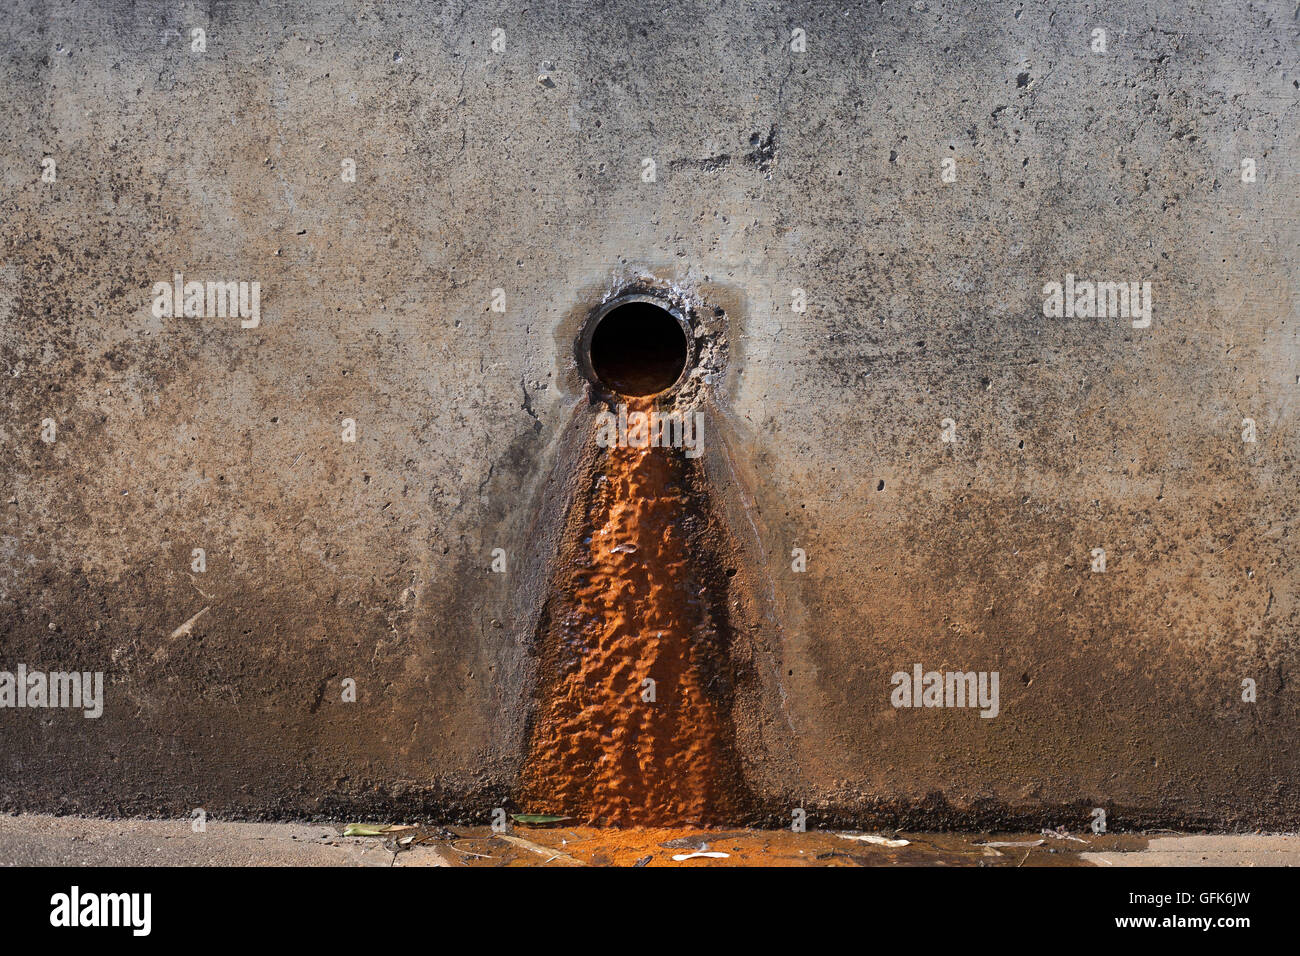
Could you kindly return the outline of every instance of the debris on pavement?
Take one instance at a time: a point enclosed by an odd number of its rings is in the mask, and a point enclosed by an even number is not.
[[[511,814],[511,818],[517,823],[530,826],[543,826],[550,825],[570,820],[571,816],[548,814]]]
[[[852,834],[842,833],[837,835],[843,839],[860,841],[871,844],[897,848],[910,845],[910,841],[902,839],[893,839],[874,834]]]
[[[415,829],[414,827],[406,826],[371,824],[347,824],[341,835],[351,837],[381,837],[391,835],[398,832],[403,832]]]
[[[563,865],[578,866],[586,866],[587,864],[566,853],[554,848],[543,846],[523,838],[510,834],[501,833],[496,834],[496,838],[520,847],[547,858],[545,862],[557,862]]]

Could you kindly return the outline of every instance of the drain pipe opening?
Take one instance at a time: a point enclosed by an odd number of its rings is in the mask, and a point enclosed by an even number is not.
[[[588,324],[580,344],[580,357],[590,380],[603,390],[611,394],[632,397],[645,397],[660,394],[680,383],[687,371],[693,349],[690,324],[682,315],[661,300],[649,295],[629,295],[611,301],[596,313]]]

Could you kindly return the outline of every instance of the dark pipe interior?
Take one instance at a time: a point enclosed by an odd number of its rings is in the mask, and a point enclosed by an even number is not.
[[[611,392],[631,396],[646,396],[655,394],[672,386],[681,375],[688,357],[687,341],[683,328],[673,314],[649,302],[634,301],[616,307],[600,319],[591,336],[589,356],[592,370],[602,385]]]

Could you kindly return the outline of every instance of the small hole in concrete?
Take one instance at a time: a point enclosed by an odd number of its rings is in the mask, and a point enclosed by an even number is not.
[[[648,396],[664,391],[676,383],[684,370],[688,357],[688,344],[685,332],[677,317],[666,309],[645,300],[634,300],[616,306],[599,319],[590,336],[589,355],[591,369],[601,385],[613,393],[631,396]]]

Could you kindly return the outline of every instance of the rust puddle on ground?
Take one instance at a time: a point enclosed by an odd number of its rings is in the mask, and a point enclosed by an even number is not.
[[[1049,837],[1043,834],[1002,834],[908,833],[888,834],[888,838],[908,841],[907,846],[893,847],[861,842],[859,833],[835,831],[710,830],[706,829],[561,827],[541,829],[519,827],[508,833],[496,833],[487,827],[444,829],[413,827],[396,832],[387,843],[394,852],[414,851],[411,861],[418,864],[421,851],[434,850],[438,865],[467,866],[773,866],[861,866],[1048,867],[1092,865],[1079,856],[1085,852],[1137,852],[1148,846],[1148,836],[1132,834]],[[702,852],[726,854],[675,859]],[[1013,844],[992,847],[988,843]]]
[[[578,822],[614,826],[654,826],[713,823],[738,818],[741,778],[733,750],[722,669],[726,660],[724,606],[710,590],[697,543],[690,539],[691,520],[707,505],[693,484],[698,474],[694,462],[676,448],[608,448],[586,495],[579,495],[565,532],[577,546],[561,558],[542,623],[540,699],[517,803],[527,812],[564,814]],[[627,398],[629,412],[651,410],[653,398]]]

